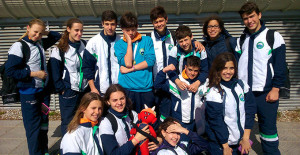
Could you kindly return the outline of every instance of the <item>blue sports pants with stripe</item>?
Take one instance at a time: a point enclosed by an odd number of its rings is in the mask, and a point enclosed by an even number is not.
[[[266,155],[280,155],[280,152],[278,148],[279,144],[279,142],[276,123],[278,106],[279,104],[279,100],[278,100],[274,102],[266,102],[266,97],[269,92],[270,91],[265,91],[267,92],[253,92],[254,96],[255,96],[255,100],[257,104],[257,112],[259,127],[260,136],[263,152]]]

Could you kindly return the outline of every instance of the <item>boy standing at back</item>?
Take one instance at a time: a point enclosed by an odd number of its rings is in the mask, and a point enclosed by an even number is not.
[[[176,84],[180,90],[188,90],[192,92],[196,92],[199,88],[200,84],[205,82],[208,74],[208,70],[207,55],[205,50],[202,50],[200,53],[195,51],[195,46],[192,42],[193,37],[191,31],[189,27],[182,25],[184,26],[179,26],[176,30],[175,35],[178,45],[173,47],[171,50],[169,58],[168,63],[174,65],[176,68],[176,70],[168,72],[169,79]],[[200,61],[201,59],[200,73],[196,80],[192,83],[191,84],[187,84],[179,79],[179,76],[182,72],[183,71],[186,64],[186,58],[193,55],[199,57]]]
[[[167,66],[168,62],[168,58],[170,51],[172,48],[176,43],[176,41],[174,37],[174,33],[172,36],[172,32],[168,30],[167,25],[168,19],[167,14],[162,6],[158,6],[154,8],[153,8],[150,13],[150,18],[154,28],[150,35],[152,39],[154,46],[156,61],[156,62],[153,67],[153,81],[157,75],[157,73],[165,67]],[[162,121],[169,116],[170,116],[171,104],[171,97],[168,92],[167,94],[166,92],[161,90],[162,89],[159,89],[155,90],[155,100],[157,107],[156,109],[160,118],[160,121]]]
[[[253,92],[257,105],[257,111],[260,135],[262,147],[264,154],[280,154],[278,147],[279,143],[276,124],[278,106],[279,104],[279,88],[284,86],[286,66],[285,53],[285,43],[282,37],[278,32],[269,30],[265,25],[263,21],[260,20],[262,15],[257,5],[253,2],[247,2],[240,9],[239,13],[246,27],[242,36],[238,40],[238,48],[237,50],[240,56],[238,67],[238,76],[249,85]],[[273,41],[273,46],[268,42],[271,38]],[[273,37],[269,36],[270,32],[273,32]]]
[[[117,59],[120,66],[120,71],[118,80],[120,85],[125,88],[127,96],[130,98],[133,103],[134,109],[138,114],[143,108],[144,103],[149,107],[153,107],[154,99],[153,88],[152,69],[155,62],[155,55],[152,41],[150,37],[146,36],[142,36],[137,31],[138,24],[137,17],[130,12],[126,12],[128,13],[123,14],[120,20],[120,26],[123,32],[123,39],[118,41],[114,46]]]
[[[119,67],[116,57],[114,53],[114,46],[116,42],[120,39],[120,36],[116,34],[115,30],[117,26],[117,17],[116,13],[110,10],[102,12],[102,22],[103,30],[98,34],[91,38],[88,42],[83,57],[83,74],[87,79],[92,92],[99,93],[102,97],[105,93],[107,88],[112,84],[118,83],[118,79]]]

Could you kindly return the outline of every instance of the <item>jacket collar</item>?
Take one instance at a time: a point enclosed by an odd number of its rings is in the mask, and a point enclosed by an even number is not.
[[[171,35],[168,29],[167,28],[166,26],[165,30],[166,28],[165,33],[164,35],[159,35],[156,29],[154,29],[154,34],[155,38],[163,41],[170,37],[171,37]]]
[[[69,40],[68,39],[68,44],[77,50],[80,48],[81,42],[82,41],[78,41],[74,42],[74,43]]]
[[[36,45],[38,41],[35,42],[28,38],[30,37],[26,36],[21,39],[25,40],[25,41],[30,43]]]
[[[127,117],[129,113],[127,109],[125,108],[123,112],[121,112],[121,113],[116,111],[110,107],[109,110],[109,112],[116,116],[117,118],[121,119],[125,117],[126,118]]]
[[[116,33],[112,36],[106,35],[105,36],[104,31],[103,29],[100,33],[100,34],[104,40],[108,43],[114,42],[116,38]]]
[[[88,119],[82,118],[80,120],[80,125],[87,127],[94,127],[94,126],[99,124],[99,121],[95,121],[95,122]]]
[[[226,87],[230,89],[232,89],[235,85],[237,83],[238,79],[234,78],[233,78],[229,81],[225,81],[221,80],[221,84]]]

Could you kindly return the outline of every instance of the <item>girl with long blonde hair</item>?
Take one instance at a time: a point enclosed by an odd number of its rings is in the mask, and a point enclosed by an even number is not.
[[[12,77],[18,81],[17,86],[19,88],[22,114],[24,126],[25,128],[29,152],[29,154],[43,154],[48,153],[48,138],[47,134],[48,130],[48,117],[47,112],[43,113],[41,111],[41,106],[49,106],[50,99],[44,88],[45,84],[48,74],[46,65],[46,61],[45,50],[46,50],[58,41],[61,37],[59,33],[52,31],[45,31],[45,24],[42,20],[38,19],[34,19],[29,22],[26,28],[26,32],[18,41],[13,44],[8,52],[8,59],[5,64],[5,71],[8,77]],[[43,35],[47,35],[47,38],[42,38]],[[25,50],[21,51],[26,48],[30,51]]]
[[[70,153],[75,154],[84,154],[99,155],[103,155],[103,151],[100,137],[99,132],[99,126],[100,120],[102,115],[105,110],[105,106],[104,102],[102,98],[99,94],[91,92],[85,94],[82,98],[79,106],[73,118],[68,126],[68,131],[64,136],[62,140],[60,148],[61,148],[61,154],[66,154]]]

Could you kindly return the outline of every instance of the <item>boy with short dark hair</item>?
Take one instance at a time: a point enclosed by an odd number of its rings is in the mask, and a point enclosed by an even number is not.
[[[102,22],[103,30],[98,34],[91,38],[88,42],[86,46],[86,50],[84,51],[83,60],[83,74],[87,79],[92,92],[98,93],[103,96],[105,93],[107,88],[112,84],[118,83],[118,79],[119,67],[116,57],[114,53],[114,46],[117,41],[122,37],[116,34],[117,21],[117,17],[116,13],[110,10],[102,12]]]
[[[168,75],[171,81],[175,83],[181,90],[186,90],[186,89],[192,92],[196,92],[198,89],[201,83],[204,83],[207,77],[208,73],[208,67],[206,51],[202,50],[200,53],[195,51],[195,46],[192,42],[193,37],[191,31],[189,27],[183,25],[178,27],[175,33],[175,36],[177,40],[178,44],[177,46],[173,47],[170,53],[169,60],[169,64],[171,64],[175,66],[177,71],[172,71],[168,72]],[[189,85],[180,80],[178,74],[180,75],[182,72],[186,64],[186,58],[193,55],[196,56],[201,60],[200,73],[201,73],[193,83],[189,84]]]
[[[275,31],[269,30],[261,19],[261,13],[257,5],[253,2],[247,2],[240,9],[239,13],[246,27],[244,32],[238,40],[238,52],[240,56],[238,67],[238,76],[249,85],[253,92],[257,106],[257,111],[261,142],[264,154],[280,154],[278,147],[279,143],[276,124],[277,113],[279,102],[279,91],[280,87],[284,86],[286,68],[285,51],[285,43],[281,35]],[[274,42],[270,44],[270,43],[271,38]]]
[[[154,80],[158,72],[162,69],[167,66],[168,62],[168,57],[170,52],[172,48],[176,43],[176,40],[174,36],[174,31],[172,31],[168,30],[167,25],[168,19],[167,14],[163,7],[159,6],[157,6],[152,9],[150,13],[150,19],[152,23],[154,28],[152,32],[148,34],[152,39],[154,46],[156,61],[156,62],[153,67],[153,76]],[[154,91],[155,93],[155,102],[157,107],[156,110],[160,119],[159,119],[161,122],[170,115],[171,109],[171,96],[166,92],[158,89]]]
[[[152,107],[154,102],[154,95],[152,90],[153,84],[152,73],[152,69],[155,62],[155,55],[152,41],[150,37],[145,36],[141,36],[137,31],[138,24],[137,17],[130,12],[127,12],[121,17],[120,22],[120,26],[123,32],[123,39],[118,41],[114,46],[117,59],[120,66],[119,80],[119,84],[126,89],[127,96],[130,98],[133,103],[134,109],[138,114],[143,108],[143,104],[145,104],[149,107]]]
[[[177,69],[173,65],[169,65],[163,69],[158,73],[153,86],[157,89],[162,89],[162,90],[171,94],[172,108],[171,106],[172,113],[171,111],[171,116],[177,119],[181,122],[182,126],[192,131],[195,131],[195,110],[198,108],[204,109],[203,107],[204,105],[201,100],[201,98],[206,90],[207,88],[205,83],[194,92],[192,92],[186,89],[184,90],[180,89],[176,84],[169,79],[167,79],[166,74]],[[183,72],[177,77],[184,83],[189,85],[193,83],[198,80],[198,76],[200,73],[200,67],[202,62],[200,61],[199,57],[195,56],[191,56],[186,58],[186,62]],[[182,136],[182,141],[188,141],[187,136]],[[203,113],[204,118],[204,110]]]

